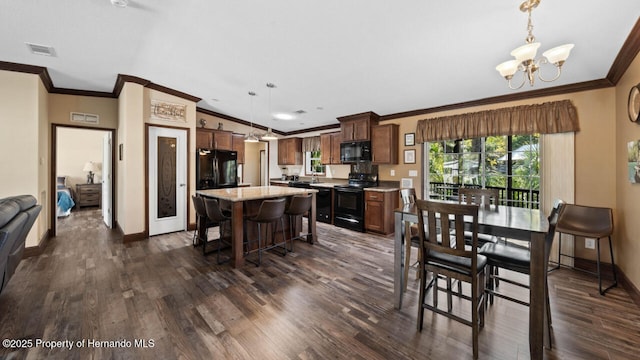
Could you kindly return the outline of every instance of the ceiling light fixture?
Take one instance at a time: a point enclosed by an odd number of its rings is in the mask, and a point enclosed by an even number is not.
[[[273,133],[271,128],[269,126],[267,133],[262,136],[261,139],[264,140],[277,140],[277,138]],[[271,95],[272,89],[276,87],[273,83],[267,83],[266,85],[269,89],[269,117],[271,117]]]
[[[128,6],[128,0],[110,0],[112,5],[123,8]]]
[[[249,134],[247,134],[244,140],[244,142],[255,143],[259,141],[258,137],[254,134],[253,125],[253,97],[257,95],[256,94],[255,92],[249,91],[248,93],[250,96],[250,124],[251,128]]]
[[[534,74],[540,69],[540,65],[547,63],[554,64],[557,69],[557,73],[553,79],[544,79],[538,71],[537,76],[541,81],[548,82],[552,82],[559,78],[561,74],[561,69],[575,44],[566,44],[550,49],[543,53],[543,59],[535,59],[537,50],[542,44],[536,41],[532,33],[533,27],[531,17],[531,11],[539,5],[540,0],[526,0],[520,6],[520,11],[528,13],[528,23],[527,30],[529,35],[525,38],[527,44],[514,49],[510,54],[516,58],[497,65],[496,69],[508,82],[508,87],[515,90],[521,88],[528,79],[531,86],[534,85],[535,78]],[[511,81],[514,75],[519,70],[523,72],[522,84],[514,88]]]

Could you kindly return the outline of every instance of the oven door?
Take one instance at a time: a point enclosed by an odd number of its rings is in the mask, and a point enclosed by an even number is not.
[[[364,190],[357,188],[336,187],[334,190],[334,225],[362,232],[364,231]]]

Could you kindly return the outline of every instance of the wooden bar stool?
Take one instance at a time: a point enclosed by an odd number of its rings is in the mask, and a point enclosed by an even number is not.
[[[285,210],[285,214],[289,216],[290,238],[290,251],[293,252],[294,248],[293,242],[297,239],[304,239],[305,235],[295,236],[294,237],[295,221],[299,217],[301,217],[310,210],[312,202],[312,194],[307,194],[305,195],[297,195],[293,196],[289,205]]]
[[[245,220],[257,223],[258,229],[258,246],[257,250],[251,250],[250,245],[253,241],[247,240],[245,243],[246,247],[245,256],[254,251],[258,251],[258,261],[255,262],[247,258],[246,260],[258,266],[261,265],[262,251],[281,246],[275,242],[275,234],[277,229],[277,221],[280,220],[282,231],[282,235],[284,243],[283,247],[284,251],[283,255],[287,254],[283,217],[285,209],[285,198],[269,200],[263,200],[257,214]],[[269,246],[264,246],[262,239],[262,232],[261,225],[266,224],[268,229],[269,224],[272,224],[276,222],[276,225],[272,233],[273,244]]]
[[[600,294],[603,295],[610,289],[617,286],[617,276],[614,259],[611,236],[613,232],[613,222],[612,209],[608,208],[582,206],[568,203],[560,214],[556,230],[559,234],[558,259],[557,269],[560,265],[562,256],[575,259],[575,257],[570,255],[561,253],[562,233],[589,238],[595,238],[597,251],[597,271],[595,272],[573,267],[575,269],[589,273],[598,277],[599,289]],[[602,287],[601,266],[600,253],[600,239],[608,238],[613,278],[613,283],[603,290]]]

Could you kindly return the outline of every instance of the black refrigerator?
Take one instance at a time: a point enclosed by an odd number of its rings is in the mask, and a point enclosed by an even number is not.
[[[197,181],[196,186],[197,190],[237,187],[237,151],[198,149],[196,154],[197,158],[196,165],[196,177]]]

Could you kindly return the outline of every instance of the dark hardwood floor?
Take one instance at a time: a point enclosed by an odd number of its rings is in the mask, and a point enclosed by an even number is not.
[[[423,332],[416,331],[418,285],[412,272],[403,310],[393,308],[393,238],[353,232],[318,222],[319,243],[312,246],[302,242],[296,242],[296,252],[284,256],[272,252],[264,256],[261,268],[249,264],[240,269],[216,264],[214,254],[205,257],[191,245],[192,232],[183,232],[153,237],[144,241],[122,244],[115,233],[104,229],[95,210],[74,212],[60,223],[59,236],[51,240],[42,255],[25,259],[0,297],[0,334],[3,339],[74,341],[74,349],[47,348],[43,346],[20,349],[0,348],[0,357],[10,359],[328,359],[471,359],[471,328],[426,310]],[[561,269],[550,274],[554,348],[545,352],[547,359],[640,359],[640,310],[622,287],[614,288],[605,296],[598,295],[596,278],[576,271]],[[479,333],[480,359],[528,359],[528,308],[498,298],[488,310],[484,329]],[[512,289],[526,298],[527,293],[500,283],[503,290]],[[84,347],[76,347],[84,339]]]

